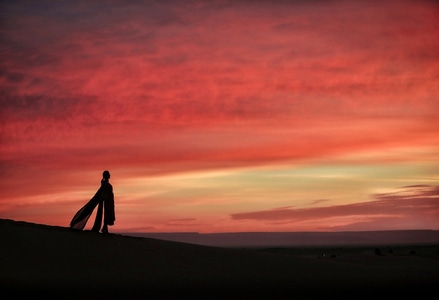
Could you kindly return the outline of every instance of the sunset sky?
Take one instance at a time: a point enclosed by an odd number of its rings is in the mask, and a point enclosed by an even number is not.
[[[99,187],[102,171],[109,169],[115,196],[117,222],[109,231],[182,232],[302,231],[382,230],[389,229],[439,229],[439,3],[435,1],[69,1],[18,1],[0,1],[0,217],[66,227],[75,213],[91,198]]]

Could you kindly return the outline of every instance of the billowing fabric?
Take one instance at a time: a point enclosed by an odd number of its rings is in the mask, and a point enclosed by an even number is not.
[[[73,229],[83,230],[88,220],[96,207],[98,205],[98,209],[96,214],[96,218],[93,226],[92,231],[99,231],[102,223],[102,218],[104,218],[104,224],[109,225],[109,226],[114,225],[115,217],[114,200],[114,196],[112,186],[108,181],[101,180],[101,186],[93,197],[77,212],[73,218],[70,223],[70,228]]]
[[[100,187],[94,196],[76,213],[70,223],[70,228],[74,229],[83,230],[89,218],[93,212],[96,206],[100,203],[102,203],[102,199],[101,195],[102,187]]]

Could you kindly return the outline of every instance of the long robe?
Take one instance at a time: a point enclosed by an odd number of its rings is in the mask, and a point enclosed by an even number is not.
[[[107,181],[103,181],[101,184],[102,191],[103,205],[103,210],[104,226],[110,225],[109,226],[115,225],[114,224],[115,218],[114,199],[113,188],[111,184]],[[99,213],[99,209],[101,209],[100,214],[101,216],[102,214],[101,204],[99,204],[98,211]]]
[[[102,187],[100,187],[94,196],[76,213],[70,223],[70,228],[72,229],[83,230],[89,218],[98,204],[102,207],[102,202],[101,191]],[[98,222],[99,214],[97,214],[97,217],[95,221],[95,226]],[[102,211],[100,215],[101,216],[101,220],[102,220]],[[101,223],[99,219],[99,227]]]

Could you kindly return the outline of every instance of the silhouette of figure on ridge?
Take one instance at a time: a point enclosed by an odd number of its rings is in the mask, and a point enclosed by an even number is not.
[[[100,227],[102,233],[108,233],[108,226],[114,225],[115,219],[114,197],[113,188],[109,181],[110,177],[110,172],[107,170],[105,170],[102,175],[101,185],[96,194],[92,197],[90,201],[85,204],[74,216],[70,223],[70,228],[73,229],[83,230],[89,218],[97,205],[98,207],[94,224],[91,230],[99,233]],[[103,217],[103,225],[101,229],[102,221]]]

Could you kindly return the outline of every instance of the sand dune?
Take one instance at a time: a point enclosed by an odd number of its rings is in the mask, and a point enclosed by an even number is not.
[[[429,289],[439,285],[439,245],[406,245],[402,247],[395,246],[392,251],[382,248],[378,254],[374,248],[338,248],[328,247],[313,248],[231,249],[112,234],[105,235],[84,231],[72,231],[67,228],[0,219],[0,226],[2,237],[0,282],[3,295],[9,295],[13,298],[25,296],[60,299],[106,299],[148,299],[167,298],[211,299],[215,298],[230,299],[247,298],[275,299],[279,298],[296,299],[358,298],[377,299],[399,298],[411,296],[418,299],[429,297]]]

